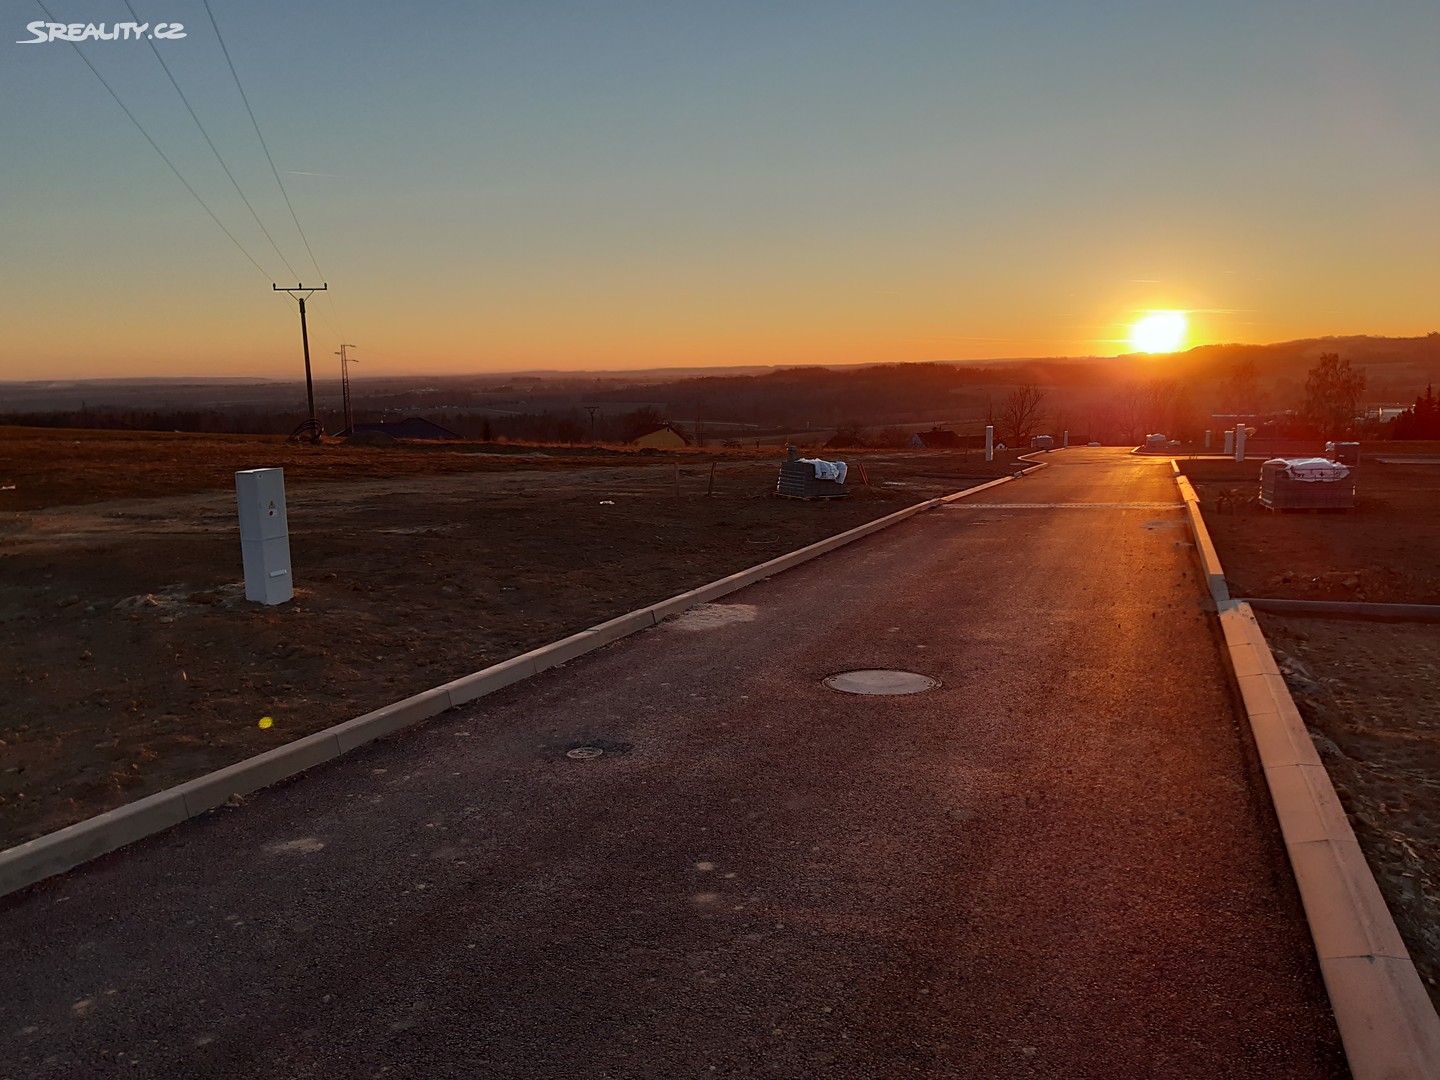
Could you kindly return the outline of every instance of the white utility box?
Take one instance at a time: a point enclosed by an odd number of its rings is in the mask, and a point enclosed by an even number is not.
[[[266,468],[238,471],[235,476],[247,600],[270,605],[287,602],[294,597],[284,492],[283,468]]]

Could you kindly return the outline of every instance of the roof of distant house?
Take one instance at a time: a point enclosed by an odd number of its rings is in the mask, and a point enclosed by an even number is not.
[[[924,432],[917,432],[914,437],[925,448],[958,448],[961,444],[960,437],[956,432],[936,427]]]
[[[671,432],[689,445],[691,441],[684,433],[669,423],[660,423],[658,424],[647,424],[632,431],[630,435],[631,442],[663,431]]]

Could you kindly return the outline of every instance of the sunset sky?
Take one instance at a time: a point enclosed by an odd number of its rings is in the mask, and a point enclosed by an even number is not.
[[[379,3],[374,0],[208,0],[330,293],[311,302],[311,346],[318,373],[330,377],[340,342],[356,344],[361,374],[929,360],[1128,352],[1130,326],[1152,308],[1190,312],[1190,344],[1355,333],[1414,335],[1440,328],[1440,115],[1440,4],[1295,2],[787,2],[783,0]],[[79,47],[256,263],[255,267],[182,185],[69,43],[19,44],[46,14],[37,0],[1,0],[0,137],[5,171],[0,249],[0,379],[181,375],[300,375],[296,306],[270,287],[319,279],[282,199],[201,0],[130,0],[141,22],[183,22],[186,38],[155,43],[293,272],[262,236],[145,41],[89,41]],[[131,22],[125,0],[42,0],[56,22]]]

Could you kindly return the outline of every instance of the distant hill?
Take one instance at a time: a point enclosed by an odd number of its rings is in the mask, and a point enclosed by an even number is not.
[[[1293,383],[1302,390],[1307,374],[1322,353],[1337,353],[1354,367],[1364,369],[1367,377],[1366,400],[1410,401],[1429,384],[1440,380],[1440,332],[1433,332],[1423,337],[1399,338],[1356,336],[1311,338],[1266,345],[1230,344],[1197,346],[1182,355],[1181,372],[1190,377],[1223,379],[1243,363],[1252,362],[1262,384],[1279,390]]]
[[[1440,383],[1440,332],[1416,338],[1322,337],[1263,345],[1207,344],[1174,354],[1001,359],[858,365],[681,369],[657,369],[646,372],[527,372],[354,377],[354,418],[367,423],[418,415],[478,438],[611,439],[638,421],[679,423],[713,438],[856,428],[877,429],[931,424],[968,426],[999,416],[1013,388],[1029,383],[1045,390],[1044,423],[1050,427],[1126,439],[1152,431],[1203,430],[1216,413],[1286,413],[1303,405],[1306,376],[1322,353],[1336,352],[1367,375],[1364,405],[1409,405],[1429,384]],[[305,414],[305,388],[301,379],[183,378],[0,382],[0,414],[24,423],[63,426],[263,432],[290,430]],[[328,431],[340,427],[338,380],[316,379],[316,406]]]

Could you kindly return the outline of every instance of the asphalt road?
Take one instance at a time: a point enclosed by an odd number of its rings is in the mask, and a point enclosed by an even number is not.
[[[1220,1078],[1347,1075],[1265,788],[1230,692],[1166,463],[1081,448],[1049,456],[1053,467],[913,520],[256,796],[0,903],[0,1077],[911,1077]],[[941,688],[908,697],[853,697],[824,687],[826,675],[859,668],[899,668],[941,679]],[[601,757],[568,758],[581,745],[603,749]]]

